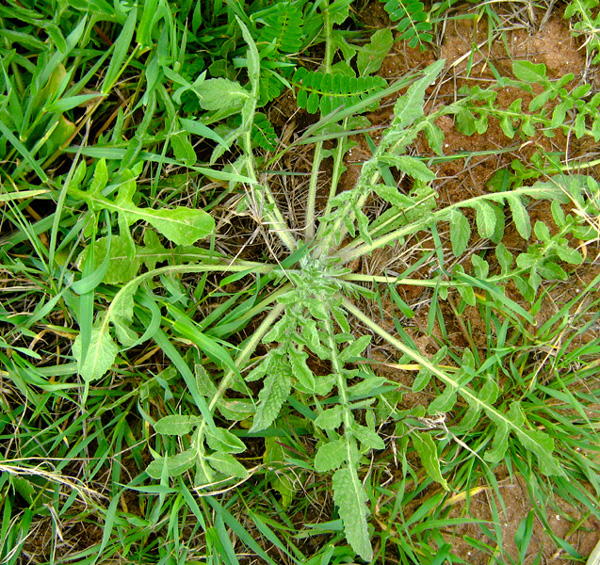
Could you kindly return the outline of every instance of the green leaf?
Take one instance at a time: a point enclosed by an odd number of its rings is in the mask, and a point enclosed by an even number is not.
[[[173,150],[176,159],[182,162],[189,167],[193,167],[197,161],[197,156],[193,147],[189,139],[189,135],[184,132],[174,134],[170,138],[170,140]]]
[[[319,428],[327,430],[333,430],[341,425],[342,421],[343,409],[341,404],[337,404],[332,408],[325,410],[318,415],[314,422]]]
[[[470,239],[471,229],[468,219],[458,210],[453,210],[449,220],[451,244],[453,253],[456,257],[461,256],[466,250]]]
[[[245,451],[246,447],[242,440],[226,429],[216,427],[218,428],[206,429],[206,439],[207,443],[212,450],[227,453],[240,453]]]
[[[89,345],[84,355],[81,349],[81,340],[80,335],[74,340],[72,351],[73,355],[77,361],[77,369],[84,381],[89,383],[99,379],[112,367],[120,348],[115,344],[108,331],[108,324],[101,321],[97,321],[92,328]]]
[[[313,372],[311,371],[306,362],[308,358],[308,354],[302,351],[300,351],[293,345],[288,348],[288,356],[294,377],[303,388],[311,392],[315,390],[315,381]]]
[[[182,127],[189,133],[215,141],[221,145],[226,149],[230,149],[228,143],[216,132],[198,120],[194,120],[182,118],[178,118]]]
[[[156,432],[161,434],[181,436],[189,434],[201,422],[201,418],[195,416],[173,415],[162,417],[154,426]]]
[[[347,347],[342,350],[339,355],[339,359],[341,363],[345,363],[358,360],[362,358],[361,354],[368,346],[371,340],[371,336],[365,335],[360,337],[354,341]]]
[[[95,192],[83,191],[69,185],[69,191],[73,196],[85,201],[92,210],[98,210],[105,209],[117,212],[125,221],[129,225],[140,220],[148,222],[169,239],[178,245],[191,245],[210,234],[214,229],[214,220],[209,214],[202,210],[182,207],[171,209],[154,210],[147,208],[140,208],[134,204],[133,199],[136,189],[136,183],[134,178],[130,178],[121,186],[117,197],[114,202],[101,195],[100,191]]]
[[[297,490],[295,478],[292,469],[286,469],[286,451],[279,438],[275,437],[267,437],[265,440],[265,451],[263,457],[263,463],[269,467],[276,463],[277,470],[267,472],[267,477],[272,487],[281,494],[281,505],[285,510],[289,507]]]
[[[239,83],[223,78],[215,78],[206,80],[196,87],[196,91],[200,99],[200,105],[206,110],[212,111],[223,110],[227,110],[232,112],[240,110],[246,99],[250,98],[250,93],[242,87]]]
[[[352,431],[357,439],[358,439],[364,448],[371,449],[381,450],[385,449],[385,444],[382,438],[373,430],[368,427],[355,424],[352,427]]]
[[[163,458],[159,458],[154,461],[147,467],[146,471],[149,476],[154,479],[159,480],[162,478],[162,472],[166,462],[167,467],[167,473],[169,477],[175,477],[180,475],[192,467],[193,467],[197,459],[197,453],[195,449],[190,449],[181,453]]]
[[[138,208],[128,202],[121,202],[122,210],[126,211],[129,223],[139,220],[147,221],[162,234],[177,245],[191,245],[210,234],[214,228],[214,219],[203,210],[180,207],[173,209],[154,210]]]
[[[113,54],[107,70],[105,76],[101,90],[102,94],[106,94],[110,92],[124,69],[122,65],[127,55],[136,26],[137,16],[137,7],[134,7],[130,12],[124,24],[120,34],[113,46]]]
[[[94,270],[98,269],[106,259],[109,242],[110,240],[110,252],[108,262],[108,266],[102,278],[102,282],[109,284],[116,284],[126,282],[131,280],[136,276],[140,266],[140,261],[136,258],[135,246],[129,234],[123,235],[100,238],[93,243],[94,247]],[[77,265],[80,269],[88,257],[90,250],[90,246],[87,246],[81,253],[76,262]]]
[[[476,222],[479,234],[483,238],[489,238],[493,236],[496,225],[496,214],[492,205],[484,201],[480,201],[473,204],[473,207],[476,211]]]
[[[439,483],[445,490],[450,490],[447,481],[443,478],[440,466],[440,462],[435,443],[431,435],[426,432],[419,432],[411,435],[415,449],[418,453],[427,474],[431,479]]]
[[[248,472],[246,468],[234,458],[231,454],[227,453],[216,452],[205,458],[213,468],[223,474],[244,479],[248,476]]]
[[[409,156],[399,156],[386,154],[382,157],[381,161],[397,168],[401,171],[418,180],[424,182],[430,182],[435,180],[436,176],[423,162],[416,158]]]
[[[523,239],[528,240],[531,234],[531,224],[529,215],[526,208],[522,203],[519,197],[514,196],[507,198],[515,224],[516,229]]]
[[[392,33],[390,29],[385,28],[377,31],[373,34],[369,43],[360,49],[357,58],[357,67],[360,75],[368,75],[377,72],[380,68],[384,59],[389,52],[394,42]]]
[[[321,445],[318,449],[314,461],[314,465],[316,470],[321,473],[339,468],[347,459],[348,455],[347,450],[347,443],[345,439],[338,439]]]
[[[484,458],[493,463],[498,463],[503,460],[508,449],[508,440],[512,430],[524,447],[536,455],[540,470],[543,474],[564,476],[564,472],[557,461],[552,455],[554,442],[550,436],[538,430],[527,430],[525,416],[518,401],[513,401],[507,414],[500,414],[494,411],[486,410],[490,418],[497,424],[497,428],[491,449],[486,452]]]
[[[417,119],[423,115],[423,110],[425,94],[427,89],[436,79],[445,64],[445,60],[440,60],[427,67],[424,71],[424,76],[412,84],[405,95],[400,97],[396,103],[394,109],[395,118],[393,124],[402,128],[408,127]]]
[[[583,263],[583,256],[578,250],[565,246],[560,245],[555,248],[555,250],[558,256],[561,260],[574,265],[579,265]]]
[[[269,374],[264,381],[263,388],[259,395],[259,402],[256,414],[250,432],[255,432],[263,430],[269,427],[279,414],[280,410],[290,393],[291,387],[291,375],[287,367],[273,366]]]
[[[546,76],[546,67],[543,63],[537,64],[524,60],[522,61],[517,61],[513,62],[513,68],[512,66],[513,73],[517,79],[530,83],[538,83],[545,84],[549,82]]]
[[[333,479],[334,500],[339,509],[339,513],[344,525],[346,537],[352,548],[363,560],[370,562],[373,558],[373,551],[370,543],[367,520],[368,511],[367,504],[368,497],[354,467],[346,467],[334,472]]]

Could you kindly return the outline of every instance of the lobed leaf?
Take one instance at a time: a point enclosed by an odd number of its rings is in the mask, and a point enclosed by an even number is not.
[[[354,467],[348,466],[336,471],[333,476],[333,484],[334,500],[339,509],[339,513],[343,523],[346,537],[354,551],[363,559],[369,562],[373,559],[373,552],[370,541],[367,520],[368,511],[367,504],[368,497]]]

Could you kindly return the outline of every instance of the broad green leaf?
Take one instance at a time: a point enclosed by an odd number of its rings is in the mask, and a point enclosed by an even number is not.
[[[197,155],[189,139],[189,135],[185,132],[182,132],[171,135],[170,140],[176,160],[183,162],[186,166],[190,167],[195,165],[197,161]]]
[[[101,321],[95,323],[92,329],[89,346],[84,358],[81,348],[81,341],[79,335],[74,341],[72,351],[78,365],[78,372],[84,380],[89,383],[99,379],[110,369],[114,362],[119,351],[119,347],[114,342],[109,333],[108,324]]]
[[[516,229],[523,239],[528,240],[531,234],[531,224],[529,215],[525,207],[519,197],[509,197],[507,199],[515,224]]]
[[[214,221],[211,216],[201,209],[190,209],[182,207],[171,209],[154,210],[146,208],[137,208],[133,204],[121,202],[122,209],[127,215],[130,224],[137,220],[147,221],[163,235],[176,244],[184,246],[191,245],[210,234],[214,229]]]
[[[415,449],[418,453],[427,474],[431,479],[439,483],[445,490],[450,490],[447,481],[443,478],[440,466],[440,462],[435,443],[431,435],[426,432],[420,432],[411,435]]]
[[[199,96],[201,106],[206,110],[212,111],[241,109],[244,102],[251,95],[239,83],[223,78],[216,78],[206,80],[196,87],[196,91]]]
[[[291,388],[291,376],[287,367],[273,367],[270,373],[264,381],[263,388],[259,394],[259,402],[256,414],[250,432],[256,432],[268,428],[279,414],[282,406],[289,396]]]
[[[527,82],[545,84],[549,82],[546,76],[546,67],[543,63],[537,64],[525,60],[513,62],[513,68],[512,66],[513,73],[517,79]]]
[[[164,466],[166,461],[167,469],[167,473],[169,477],[175,477],[180,475],[192,467],[196,464],[197,454],[196,449],[190,449],[181,453],[163,458],[159,458],[154,461],[147,467],[146,471],[149,476],[154,479],[159,480],[161,479]]]
[[[240,453],[245,451],[246,447],[242,440],[226,429],[216,427],[218,428],[206,429],[206,441],[210,448],[216,451],[227,453]]]
[[[345,467],[335,472],[333,476],[333,484],[334,500],[339,509],[339,513],[344,525],[346,537],[352,548],[361,558],[369,563],[373,558],[373,552],[370,541],[367,520],[368,510],[367,505],[368,497],[354,467]]]
[[[373,430],[368,427],[356,424],[352,425],[352,431],[357,439],[358,439],[364,448],[380,450],[385,449],[385,444],[382,438]]]
[[[425,125],[424,130],[425,136],[431,148],[438,156],[442,156],[444,154],[443,149],[443,144],[445,136],[442,130],[435,123],[428,121],[423,125]]]
[[[231,455],[227,453],[216,452],[205,458],[213,468],[226,475],[245,479],[248,475],[248,470]]]
[[[117,284],[127,282],[133,279],[137,274],[140,267],[140,262],[136,256],[136,251],[134,243],[129,234],[124,236],[122,235],[101,238],[94,242],[94,263],[93,270],[97,269],[102,265],[106,258],[109,242],[110,240],[110,253],[108,261],[108,266],[101,281],[108,284]],[[83,265],[89,254],[90,247],[88,246],[82,252],[77,259],[76,264],[79,269]]]
[[[514,261],[514,257],[508,250],[504,244],[501,243],[496,246],[495,250],[495,254],[499,264],[501,268],[502,275],[506,275],[511,269]]]
[[[453,210],[449,220],[451,244],[453,253],[456,257],[461,256],[466,250],[470,239],[471,229],[468,219],[458,210]]]
[[[357,58],[357,66],[360,76],[367,75],[377,72],[380,68],[384,59],[389,52],[394,42],[392,33],[389,28],[384,28],[377,31],[372,35],[369,43],[360,49]]]
[[[490,238],[494,233],[496,225],[496,215],[492,205],[484,201],[478,201],[472,205],[476,212],[476,222],[479,234],[483,238]]]
[[[75,186],[69,186],[69,191],[73,196],[85,201],[92,211],[105,209],[117,212],[123,217],[128,225],[140,220],[148,222],[166,237],[178,245],[191,245],[200,239],[210,234],[214,229],[214,219],[203,210],[180,207],[173,209],[154,210],[149,208],[140,208],[134,204],[133,199],[136,189],[135,179],[131,178],[122,185],[114,202],[101,195],[100,191],[94,193],[80,190]]]
[[[339,468],[347,459],[348,455],[347,450],[347,442],[343,439],[338,439],[330,442],[324,443],[318,448],[314,461],[315,469],[321,473]]]
[[[179,436],[186,435],[192,432],[193,429],[201,423],[201,418],[196,416],[174,415],[169,415],[160,419],[154,426],[157,433],[168,435],[174,435]]]
[[[322,429],[328,430],[332,430],[339,427],[342,422],[342,418],[343,410],[341,404],[337,404],[332,408],[325,410],[319,414],[314,423]]]
[[[583,263],[583,257],[581,253],[576,249],[571,248],[565,245],[560,245],[555,248],[555,250],[558,256],[561,260],[574,265],[579,265]]]
[[[471,255],[471,260],[473,268],[473,273],[474,277],[484,280],[488,278],[489,270],[489,265],[487,261],[475,253]]]

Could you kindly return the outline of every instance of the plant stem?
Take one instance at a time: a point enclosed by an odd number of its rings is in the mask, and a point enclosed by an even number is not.
[[[533,198],[553,198],[565,200],[566,195],[564,189],[557,185],[555,188],[546,186],[540,187],[522,187],[509,192],[492,193],[475,197],[470,199],[452,204],[432,214],[428,217],[412,223],[373,240],[371,244],[361,244],[363,239],[356,239],[344,248],[338,255],[344,263],[368,254],[378,248],[390,244],[399,239],[422,229],[435,222],[447,220],[451,211],[463,207],[473,207],[478,202],[484,201],[503,202],[509,197],[529,196]]]
[[[315,222],[316,200],[318,182],[321,162],[322,162],[322,154],[323,142],[320,141],[315,144],[309,189],[307,201],[306,220],[305,242],[309,242],[313,239],[315,232]]]

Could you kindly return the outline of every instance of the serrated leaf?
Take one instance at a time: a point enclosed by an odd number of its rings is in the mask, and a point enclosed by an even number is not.
[[[529,215],[526,208],[518,197],[511,197],[507,198],[515,226],[519,234],[523,239],[528,240],[531,234],[531,224]]]
[[[436,79],[445,64],[445,60],[440,60],[427,67],[424,71],[424,76],[412,84],[405,95],[400,97],[397,101],[394,107],[394,112],[395,116],[393,124],[402,128],[405,128],[412,124],[415,120],[423,115],[424,111],[423,109],[426,90]]]
[[[390,29],[385,28],[377,31],[372,35],[369,43],[360,49],[357,58],[357,67],[360,75],[368,75],[377,72],[380,68],[384,59],[389,52],[393,44],[393,36]]]
[[[182,207],[171,209],[154,210],[149,208],[140,208],[134,204],[133,199],[136,189],[135,178],[129,178],[121,187],[114,202],[98,193],[91,193],[69,186],[69,191],[75,196],[86,202],[90,209],[95,210],[107,209],[118,213],[128,226],[139,220],[148,222],[169,239],[178,245],[191,245],[210,234],[214,229],[214,220],[209,214],[200,209],[193,209]]]
[[[263,387],[259,395],[259,402],[256,414],[250,432],[256,432],[268,428],[277,417],[284,403],[287,399],[290,393],[291,387],[291,376],[288,369],[276,366],[273,366],[269,374],[264,381]]]
[[[432,122],[427,121],[424,125],[424,130],[425,136],[429,145],[434,152],[439,156],[443,156],[443,144],[445,136],[441,128]]]
[[[427,474],[430,478],[440,484],[444,490],[449,490],[448,482],[444,479],[441,471],[439,458],[434,440],[430,434],[426,432],[412,434],[413,444],[419,456]]]
[[[470,239],[471,229],[468,219],[458,210],[454,210],[450,217],[449,223],[451,244],[453,253],[456,257],[461,256],[466,250]]]
[[[81,349],[81,340],[79,335],[75,340],[73,344],[72,352],[77,362],[77,368],[78,372],[84,380],[89,383],[99,379],[111,368],[119,352],[119,348],[115,343],[109,334],[108,325],[98,321],[92,328],[89,345],[84,355]]]
[[[333,481],[334,500],[339,509],[339,514],[342,519],[347,540],[355,552],[363,559],[369,562],[373,559],[373,553],[369,537],[367,518],[369,512],[366,504],[368,499],[363,486],[358,477],[356,470],[352,467],[346,467],[334,472]]]
[[[315,380],[313,372],[311,371],[306,362],[308,355],[304,352],[299,351],[295,346],[290,346],[288,350],[288,356],[293,375],[300,385],[305,389],[311,392],[315,390]]]
[[[338,439],[321,445],[318,449],[314,461],[314,465],[316,470],[321,473],[339,468],[347,459],[348,455],[347,450],[347,442],[343,439]]]
[[[329,430],[333,430],[341,425],[342,419],[343,410],[341,405],[337,404],[332,408],[325,410],[318,415],[314,422],[315,425],[322,429]]]
[[[168,415],[157,421],[154,427],[157,433],[168,435],[173,435],[180,436],[189,434],[201,421],[201,418],[196,416],[174,415]]]
[[[216,452],[207,457],[206,456],[206,461],[216,470],[225,475],[232,477],[236,477],[244,479],[248,476],[248,470],[229,453]]]

